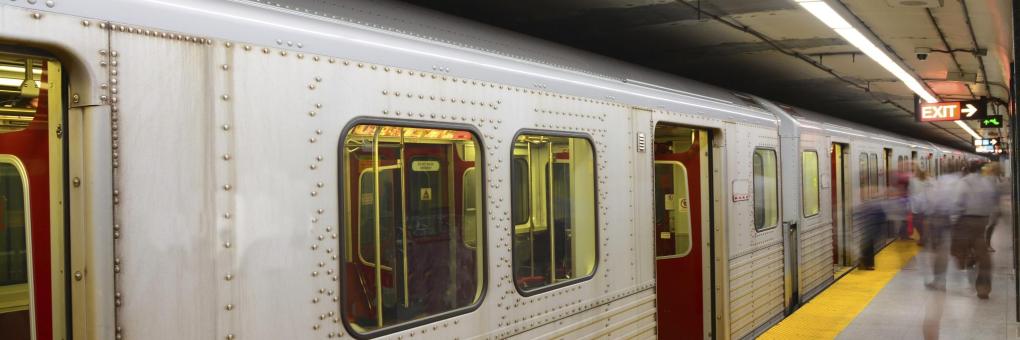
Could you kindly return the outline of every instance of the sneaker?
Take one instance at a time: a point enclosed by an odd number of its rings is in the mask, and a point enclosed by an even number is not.
[[[979,299],[985,300],[989,299],[989,294],[979,294],[977,295]]]

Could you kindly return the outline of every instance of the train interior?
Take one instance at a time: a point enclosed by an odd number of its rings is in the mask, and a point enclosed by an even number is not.
[[[518,289],[525,293],[544,287],[585,277],[591,274],[595,265],[595,230],[594,151],[590,142],[585,138],[569,136],[556,136],[536,134],[520,134],[515,141],[510,165],[511,183],[521,183],[512,187],[511,192],[513,236],[513,256],[514,282]]]
[[[471,305],[480,298],[482,290],[483,232],[478,228],[482,223],[482,180],[475,136],[469,131],[370,125],[358,125],[350,130],[344,142],[346,200],[345,257],[345,275],[347,304],[345,310],[350,324],[367,331],[422,318],[449,310]]]

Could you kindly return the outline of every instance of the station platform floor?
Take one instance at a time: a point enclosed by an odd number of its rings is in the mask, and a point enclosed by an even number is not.
[[[926,289],[923,283],[932,280],[931,268],[932,254],[911,240],[896,241],[884,248],[876,257],[876,271],[853,270],[781,322],[759,337],[761,339],[858,339],[881,340],[916,339],[1020,339],[1016,314],[1016,284],[1013,270],[1012,227],[1011,214],[1004,214],[995,228],[992,241],[992,289],[989,300],[978,300],[973,283],[977,269],[958,270],[951,256],[947,273],[947,288],[945,292]],[[1004,203],[1005,212],[1010,211]]]

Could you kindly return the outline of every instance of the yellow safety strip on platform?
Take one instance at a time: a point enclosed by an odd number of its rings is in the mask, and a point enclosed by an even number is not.
[[[875,261],[876,267],[875,271],[854,270],[834,283],[788,317],[762,335],[759,339],[834,339],[845,329],[895,275],[918,253],[919,248],[914,240],[900,240],[891,244],[877,254]]]

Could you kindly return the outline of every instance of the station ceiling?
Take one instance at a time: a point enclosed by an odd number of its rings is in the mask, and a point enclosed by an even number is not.
[[[753,94],[879,128],[962,148],[970,148],[971,136],[954,123],[918,123],[913,119],[914,94],[901,82],[791,0],[528,0],[502,1],[448,0],[403,0],[409,3],[712,84]],[[898,58],[942,100],[969,99],[986,96],[1008,102],[1009,67],[1013,48],[1011,1],[1003,0],[837,0],[833,4],[844,6],[882,42],[893,58]],[[918,47],[932,50],[924,61],[916,57]],[[984,136],[999,131],[982,131],[974,121],[969,125]]]

